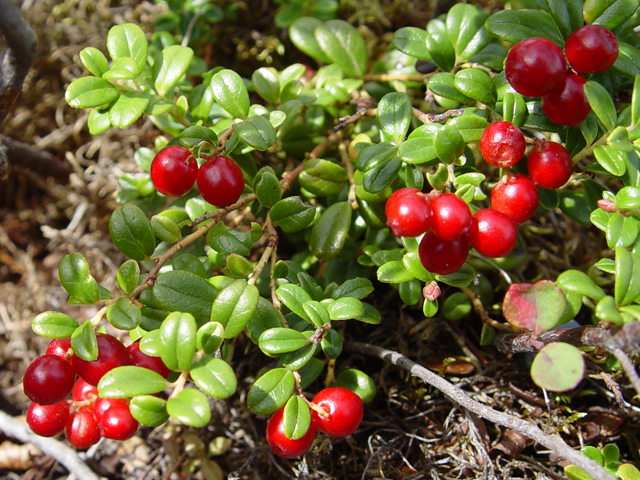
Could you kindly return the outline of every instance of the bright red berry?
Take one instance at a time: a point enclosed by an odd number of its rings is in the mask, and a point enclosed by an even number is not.
[[[63,338],[59,339],[53,339],[49,344],[46,350],[46,354],[51,354],[59,356],[66,360],[70,360],[71,352],[71,343],[70,338]]]
[[[189,192],[195,183],[198,171],[198,165],[196,160],[188,149],[178,145],[169,145],[158,152],[151,163],[150,172],[152,182],[157,190],[164,195],[174,197],[179,197]]]
[[[387,217],[387,224],[391,229],[395,236],[414,237],[421,235],[428,230],[431,224],[432,209],[430,204],[425,195],[417,189],[409,188],[402,188],[392,194],[386,202],[385,213]]]
[[[65,434],[70,443],[76,448],[81,450],[86,449],[98,442],[101,437],[99,426],[94,417],[92,410],[86,407],[82,407],[71,415],[65,429]]]
[[[453,273],[459,270],[463,265],[468,257],[469,247],[469,241],[467,232],[451,241],[444,240],[439,237],[431,230],[422,239],[419,246],[419,255],[421,262],[426,269],[430,272],[437,275],[445,275]]]
[[[503,257],[513,250],[517,241],[517,229],[513,220],[503,213],[489,208],[479,210],[474,215],[469,234],[470,245],[483,255],[493,258]]]
[[[75,372],[70,363],[59,356],[51,354],[45,354],[35,359],[27,368],[24,375],[23,382],[24,393],[34,402],[43,405],[50,405],[58,403],[65,399],[72,389],[74,385],[75,377]]]
[[[345,437],[350,435],[356,431],[360,425],[364,414],[364,409],[362,400],[357,394],[346,388],[342,387],[333,387],[323,389],[315,395],[313,402],[328,413],[328,417],[324,417],[312,409],[312,414],[319,430],[332,437],[339,438]]]
[[[69,405],[65,401],[50,405],[42,405],[35,403],[31,403],[26,414],[26,421],[33,432],[41,436],[48,437],[52,437],[63,431],[70,417]]]
[[[197,183],[200,194],[204,200],[211,204],[220,208],[223,208],[233,204],[240,198],[244,188],[244,179],[241,168],[230,158],[225,156],[219,156],[214,159],[206,162],[201,166],[197,176]]]
[[[555,88],[550,92],[542,97],[542,109],[549,119],[554,123],[559,125],[574,126],[580,124],[588,115],[591,109],[584,91],[584,85],[587,80],[575,72],[570,72],[565,75],[563,80],[557,84]]]
[[[529,176],[534,183],[542,188],[551,189],[556,189],[564,185],[569,179],[571,175],[573,167],[570,154],[565,147],[558,143],[550,141],[543,141],[536,144],[529,154],[527,162],[527,167]]]
[[[515,224],[520,224],[531,218],[535,213],[538,207],[539,199],[538,191],[533,181],[528,176],[512,173],[510,173],[495,185],[491,193],[490,198],[491,208],[505,214],[511,218]]]
[[[126,347],[130,358],[130,364],[136,366],[147,368],[161,375],[166,379],[172,371],[164,364],[161,358],[148,355],[140,350],[140,344],[139,340]]]
[[[556,84],[562,80],[567,68],[565,57],[559,46],[547,38],[534,37],[519,42],[510,50],[506,58],[505,69],[506,78],[510,85],[520,94],[526,96],[540,96],[549,92]]]
[[[119,340],[111,335],[100,333],[96,335],[98,348],[98,358],[93,361],[86,361],[74,354],[72,358],[72,363],[76,373],[88,383],[92,385],[97,385],[102,376],[112,369],[121,366],[130,364],[130,360],[127,350]]]
[[[572,68],[578,72],[586,74],[591,74],[603,72],[612,66],[616,61],[619,51],[618,41],[612,31],[607,28],[600,25],[585,25],[572,32],[565,42],[565,50],[567,58]]]
[[[94,401],[98,396],[98,391],[96,386],[86,383],[82,378],[78,378],[72,390],[72,398],[74,402]]]
[[[273,452],[277,455],[284,458],[293,458],[298,457],[306,453],[311,447],[317,432],[317,427],[312,415],[311,423],[308,432],[299,439],[293,440],[287,437],[284,430],[283,418],[284,406],[274,413],[268,422],[266,432],[266,439]]]
[[[472,215],[469,207],[466,202],[456,195],[452,193],[439,194],[431,203],[432,211],[432,230],[438,237],[446,241],[451,241],[467,231],[470,224]]]
[[[129,407],[126,403],[124,405],[116,404],[104,411],[99,421],[100,430],[103,437],[122,441],[130,438],[134,436],[137,430],[139,423],[131,415]]]
[[[480,145],[481,153],[486,162],[498,168],[506,168],[515,164],[521,159],[525,152],[526,144],[525,138],[519,128],[509,122],[503,121],[497,121],[486,127],[482,134],[480,141]]]

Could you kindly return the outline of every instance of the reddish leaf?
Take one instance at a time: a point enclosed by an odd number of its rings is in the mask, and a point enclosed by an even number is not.
[[[509,323],[519,328],[532,330],[537,334],[548,330],[559,324],[566,307],[566,301],[563,293],[555,283],[547,280],[542,280],[532,284],[511,284],[505,296],[503,306],[503,314]]]

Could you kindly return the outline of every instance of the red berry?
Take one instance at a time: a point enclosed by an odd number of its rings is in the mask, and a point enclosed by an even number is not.
[[[59,339],[53,339],[49,344],[46,350],[46,354],[51,354],[59,356],[66,360],[70,360],[71,353],[71,343],[70,338],[63,338]]]
[[[58,403],[65,399],[72,389],[75,381],[75,373],[73,368],[70,363],[59,356],[51,354],[45,354],[35,359],[27,368],[24,375],[23,382],[24,393],[34,402],[43,405],[50,405]]]
[[[394,235],[408,237],[415,237],[423,234],[430,227],[432,210],[429,202],[424,194],[417,189],[409,188],[402,188],[390,196],[386,203],[385,212],[387,219],[387,224],[391,229]]]
[[[97,422],[100,423],[103,417],[104,412],[113,407],[124,407],[129,408],[129,404],[127,400],[123,399],[107,398],[98,397],[93,405],[93,410],[94,416]]]
[[[139,423],[131,415],[128,405],[113,405],[104,412],[100,421],[100,430],[103,437],[122,441],[130,438],[134,436],[137,430]]]
[[[77,449],[86,449],[98,442],[101,437],[99,426],[95,419],[91,409],[83,407],[71,415],[65,429],[65,434],[70,443]]]
[[[50,405],[42,405],[35,403],[31,403],[26,414],[26,421],[33,432],[41,436],[48,437],[54,436],[63,431],[70,417],[69,405],[64,401]]]
[[[287,437],[284,430],[283,418],[284,406],[272,415],[268,422],[266,432],[266,439],[273,452],[277,455],[284,458],[293,458],[298,457],[306,453],[311,447],[317,432],[317,427],[312,416],[311,424],[307,433],[298,439],[294,440]]]
[[[419,246],[419,255],[421,262],[426,269],[430,272],[437,275],[445,275],[453,273],[459,270],[463,265],[468,257],[469,245],[468,233],[466,233],[450,241],[444,240],[437,236],[433,231],[429,231],[422,239]]]
[[[200,194],[204,200],[213,205],[222,208],[234,204],[240,197],[244,188],[244,179],[241,168],[231,159],[225,156],[219,156],[216,158],[206,162],[201,166],[197,176],[197,183]]]
[[[86,383],[82,378],[78,378],[73,388],[72,393],[72,398],[74,402],[94,401],[98,396],[98,391],[96,386]]]
[[[470,224],[472,215],[469,207],[466,202],[456,195],[451,193],[445,193],[438,196],[431,202],[432,210],[432,231],[440,238],[447,241],[453,240],[466,232]]]
[[[140,344],[139,340],[126,347],[130,358],[130,364],[136,366],[146,368],[156,372],[166,379],[172,371],[164,364],[161,358],[148,355],[140,350]]]
[[[531,218],[535,213],[537,209],[539,201],[539,196],[538,191],[533,181],[525,175],[510,173],[502,180],[495,185],[491,193],[490,198],[491,208],[507,215],[517,224],[521,224]]]
[[[550,92],[542,97],[542,109],[549,119],[554,123],[559,125],[574,126],[580,124],[588,115],[591,109],[584,91],[584,86],[586,79],[575,73],[570,72],[565,75],[563,80],[557,84],[555,88]]]
[[[498,168],[507,168],[517,163],[523,157],[526,147],[526,142],[524,136],[518,127],[509,122],[503,121],[497,121],[486,127],[482,134],[480,141],[480,145],[481,153],[486,162]]]
[[[355,432],[361,424],[364,412],[363,402],[357,394],[346,388],[342,387],[333,387],[323,389],[315,395],[313,402],[327,412],[329,416],[325,417],[312,410],[312,415],[314,418],[318,429],[324,433],[332,437],[340,438],[348,436]]]
[[[545,38],[535,37],[520,41],[509,52],[506,59],[505,70],[507,81],[517,92],[525,96],[540,96],[549,92],[564,76],[567,67],[563,51],[553,42]]]
[[[86,361],[74,354],[72,358],[72,363],[76,373],[88,383],[92,385],[97,385],[102,376],[112,369],[121,366],[129,364],[129,356],[127,351],[123,344],[112,335],[97,333],[98,357],[95,361]]]
[[[558,143],[549,141],[543,141],[536,144],[529,154],[527,162],[527,168],[530,177],[535,184],[543,188],[550,189],[556,189],[564,185],[569,179],[571,175],[573,166],[570,155],[564,146]]]
[[[479,210],[474,215],[469,234],[470,245],[483,255],[493,258],[503,257],[513,250],[517,241],[517,229],[513,220],[503,213],[489,208]]]
[[[578,72],[588,74],[600,73],[611,67],[616,61],[619,51],[619,47],[618,42],[614,34],[608,28],[598,25],[585,25],[571,33],[565,43],[565,50],[567,58],[572,68]]]
[[[188,149],[178,145],[170,145],[160,150],[153,159],[150,169],[151,180],[158,191],[166,196],[179,197],[189,192],[195,183],[198,171],[198,165],[196,160]]]

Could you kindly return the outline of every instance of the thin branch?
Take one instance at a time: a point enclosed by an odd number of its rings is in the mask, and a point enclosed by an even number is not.
[[[24,443],[30,443],[36,446],[45,454],[53,458],[63,465],[72,474],[76,477],[83,480],[99,480],[99,478],[78,456],[74,450],[59,441],[52,438],[41,437],[31,432],[26,424],[14,418],[0,410],[0,430],[8,436],[16,439]]]
[[[495,410],[474,400],[461,390],[443,378],[396,352],[372,345],[358,342],[352,342],[344,346],[349,350],[380,358],[405,370],[441,391],[460,406],[491,422],[513,430],[531,439],[553,451],[554,453],[581,468],[596,480],[611,480],[615,479],[605,469],[596,462],[570,447],[558,436],[552,436],[544,433],[539,427],[528,421]]]
[[[435,123],[442,123],[450,118],[459,116],[463,114],[464,110],[463,108],[456,109],[446,110],[448,111],[438,114],[429,114],[425,113],[418,109],[414,107],[412,110],[412,114],[419,120],[426,124]]]
[[[65,183],[69,183],[69,175],[74,171],[67,163],[57,160],[54,156],[49,153],[19,142],[7,136],[0,135],[0,145],[6,147],[5,154],[8,160],[11,164],[23,167],[37,173],[42,176],[47,177],[49,176],[60,182]],[[0,179],[2,174],[0,172]]]
[[[497,330],[519,333],[520,331],[518,328],[508,324],[501,323],[491,318],[485,308],[477,294],[467,287],[462,287],[461,291],[468,297],[472,304],[476,313],[480,316],[482,322],[489,325]]]

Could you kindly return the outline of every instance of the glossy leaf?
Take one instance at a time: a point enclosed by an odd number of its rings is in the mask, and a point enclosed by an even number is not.
[[[304,436],[307,432],[311,424],[311,414],[308,406],[304,399],[297,395],[293,395],[287,402],[284,409],[283,416],[284,433],[290,439],[295,440]]]
[[[535,357],[531,366],[531,376],[534,382],[540,387],[553,392],[562,392],[571,390],[577,386],[584,376],[585,365],[580,350],[573,346],[566,343],[554,342],[546,345]]]
[[[640,296],[640,257],[633,252],[629,252],[626,248],[619,247],[615,249],[615,298],[616,304],[622,306],[630,304]]]
[[[156,244],[155,238],[151,225],[144,212],[139,207],[129,204],[127,204],[122,207],[114,211],[109,222],[109,229],[112,240],[117,249],[129,257],[135,260],[146,260],[154,251]]]
[[[107,38],[107,49],[110,55],[113,60],[124,57],[129,57],[133,59],[138,66],[138,70],[142,71],[147,62],[148,44],[144,33],[138,25],[128,23],[121,25],[116,25],[110,29]]]
[[[119,267],[117,277],[117,282],[119,287],[124,293],[129,294],[136,288],[139,282],[140,268],[138,263],[134,260],[128,260]]]
[[[362,36],[355,27],[343,20],[330,20],[320,24],[314,29],[314,35],[318,45],[325,55],[333,62],[338,65],[343,72],[348,76],[354,78],[359,78],[365,73],[367,66],[367,52],[365,42]]]
[[[196,317],[205,318],[209,318],[211,314],[211,306],[216,297],[216,289],[206,280],[192,273],[182,270],[174,270],[159,275],[153,288],[153,294],[159,305],[168,311],[186,312]]]
[[[129,398],[139,395],[154,394],[160,392],[166,388],[169,384],[161,375],[147,368],[136,366],[121,366],[108,371],[101,379],[98,384],[98,388],[99,396],[103,398]]]
[[[375,144],[367,145],[359,151],[356,161],[356,165],[357,169],[365,172],[372,169],[382,163],[387,162],[395,156],[398,150],[397,147],[389,143],[381,143]]]
[[[412,116],[412,107],[410,99],[406,93],[400,92],[393,92],[385,95],[380,101],[377,108],[377,116],[378,122],[383,133],[394,143],[398,145],[403,141],[409,128]]]
[[[356,318],[360,317],[366,313],[364,303],[357,299],[352,297],[342,297],[332,302],[328,308],[329,316],[331,320],[346,320],[352,318]]]
[[[169,419],[169,416],[166,410],[166,400],[157,397],[153,395],[137,395],[131,399],[129,407],[130,407],[131,416],[143,425],[154,427],[161,425]]]
[[[317,158],[306,161],[304,169],[299,176],[299,181],[301,186],[308,191],[318,196],[325,196],[334,195],[340,192],[343,188],[348,180],[348,176],[346,171],[342,166],[328,160]]]
[[[631,105],[631,109],[632,125],[636,125],[640,124],[640,74],[635,76],[635,79],[632,94]]]
[[[219,222],[207,233],[206,240],[208,245],[218,252],[225,254],[235,253],[239,255],[245,256],[249,255],[251,247],[253,243],[250,232],[242,231],[225,226],[223,222]]]
[[[106,314],[107,318],[110,324],[119,329],[124,330],[131,330],[135,328],[140,324],[142,315],[139,307],[133,304],[131,300],[125,297],[121,297],[116,300],[116,302],[108,307]]]
[[[597,145],[594,148],[593,152],[598,162],[603,168],[614,176],[620,176],[624,174],[626,170],[626,164],[625,162],[627,155],[612,147],[608,146]]]
[[[626,217],[618,213],[613,213],[609,219],[606,232],[607,243],[610,248],[621,247],[629,247],[634,243],[638,236],[638,223],[632,218]]]
[[[428,88],[434,94],[447,99],[460,103],[469,103],[473,102],[473,99],[465,95],[454,85],[455,75],[449,72],[441,72],[435,74],[429,79]]]
[[[609,323],[618,326],[620,326],[625,322],[616,304],[614,297],[609,296],[607,295],[599,300],[594,310],[595,317],[602,322]]]
[[[196,389],[192,388],[188,388],[183,390],[175,397],[169,399],[166,406],[167,412],[170,416],[185,425],[197,428],[203,428],[211,421],[211,412],[208,399],[203,393]]]
[[[457,158],[461,156],[464,150],[465,146],[464,140],[458,129],[450,126],[446,126],[443,128],[438,130],[434,138],[434,146],[439,159],[446,164],[452,164]]]
[[[254,179],[253,188],[259,202],[263,206],[268,208],[274,206],[277,202],[281,200],[282,190],[278,179],[274,170],[270,167],[264,167],[259,170]]]
[[[447,72],[451,71],[454,67],[456,62],[456,55],[454,46],[444,32],[437,32],[435,31],[428,34],[426,40],[427,51],[435,63],[442,71]]]
[[[80,51],[79,56],[82,63],[94,76],[101,77],[109,68],[108,61],[104,54],[99,50],[93,47],[87,47]]]
[[[442,315],[449,320],[459,320],[467,316],[472,311],[472,306],[469,300],[465,294],[461,292],[457,292],[447,297],[442,306]]]
[[[487,20],[485,25],[490,34],[504,41],[514,44],[531,37],[542,37],[547,38],[562,46],[564,41],[551,15],[545,11],[530,9],[523,9],[519,10],[504,10],[491,15]]]
[[[363,180],[363,188],[369,193],[374,194],[384,191],[395,180],[402,166],[402,162],[399,157],[395,156],[378,164],[374,167],[369,169],[364,173]]]
[[[237,386],[237,380],[234,371],[228,363],[219,358],[210,358],[206,357],[194,364],[190,371],[191,378],[202,391],[208,395],[215,398],[227,398],[236,392]]]
[[[100,300],[100,293],[98,285],[96,281],[92,276],[87,262],[83,255],[79,253],[73,253],[64,256],[60,262],[58,268],[58,274],[60,282],[67,293],[80,304],[92,304]]]
[[[347,369],[342,371],[337,375],[336,379],[332,385],[332,387],[344,387],[358,394],[363,402],[364,403],[370,403],[376,395],[376,387],[374,381],[365,373],[356,369]]]
[[[311,251],[315,256],[324,261],[328,261],[336,256],[342,248],[346,239],[351,221],[352,208],[348,202],[339,202],[332,205],[322,214],[317,222],[314,226],[311,233],[310,246]]]
[[[250,102],[248,92],[244,83],[240,76],[232,70],[225,69],[216,73],[211,80],[211,85],[213,96],[218,104],[233,116],[245,119],[248,115]]]
[[[229,276],[236,278],[247,278],[253,271],[253,267],[252,263],[245,258],[236,254],[230,254],[227,258],[227,267]]]
[[[280,228],[287,233],[292,233],[304,229],[312,222],[315,217],[315,208],[309,205],[305,204],[299,196],[292,196],[279,201],[270,209],[270,217],[274,225]]]
[[[542,280],[532,284],[526,283],[512,284],[507,291],[503,304],[503,314],[509,323],[519,328],[531,330],[536,334],[549,330],[559,324],[562,315],[566,307],[566,301],[561,289],[552,282],[547,280]]]
[[[397,260],[395,261],[388,262],[379,267],[377,271],[377,278],[380,282],[387,283],[393,283],[393,284],[410,281],[414,278],[413,274],[408,270],[402,261]]]
[[[173,243],[179,241],[181,238],[181,230],[178,224],[170,218],[162,215],[154,215],[151,219],[150,223],[155,237],[162,241],[169,243]]]
[[[86,361],[93,361],[97,359],[98,355],[98,348],[95,330],[89,321],[86,321],[75,329],[71,337],[71,346],[75,355]]]
[[[375,290],[370,280],[366,278],[359,277],[352,279],[346,281],[339,286],[331,293],[331,297],[335,299],[345,297],[351,297],[361,299],[369,295]]]
[[[457,4],[452,7],[447,14],[445,22],[447,35],[454,46],[457,57],[459,61],[467,61],[484,48],[492,41],[492,37],[486,31],[484,24],[488,14],[476,6],[467,4]]]
[[[414,27],[404,27],[395,31],[393,35],[393,44],[397,49],[406,54],[423,60],[431,60],[431,57],[426,49],[427,31],[423,29]]]
[[[280,83],[276,69],[263,67],[254,71],[251,78],[252,82],[257,93],[265,100],[272,103],[277,103],[280,97]]]
[[[83,77],[73,81],[67,88],[65,94],[65,100],[71,107],[78,108],[90,108],[99,107],[110,104],[118,98],[120,94],[116,87],[104,79],[95,77]]]
[[[584,86],[584,92],[591,107],[607,130],[612,130],[616,123],[617,117],[615,107],[612,98],[602,85],[594,81],[588,81]]]
[[[323,22],[317,18],[313,17],[301,17],[293,22],[289,29],[289,35],[292,42],[299,50],[320,62],[327,64],[332,63],[332,59],[324,52],[314,34],[316,28],[320,26]]]
[[[129,126],[139,119],[145,111],[149,103],[149,92],[123,92],[109,110],[109,120],[112,126],[119,128],[125,128]]]
[[[252,284],[248,284],[246,280],[241,279],[237,279],[225,286],[218,294],[212,306],[210,320],[217,322],[223,325],[225,338],[232,338],[238,335],[244,328],[253,314],[258,302],[260,295],[257,287]]]
[[[591,24],[601,25],[611,30],[614,30],[630,18],[638,8],[638,4],[633,0],[587,0],[584,4],[583,11],[585,22]]]
[[[164,319],[159,330],[158,341],[158,348],[160,356],[167,367],[171,370],[182,371],[190,369],[196,348],[197,324],[195,318],[190,313],[177,312],[173,312]]]
[[[611,68],[615,72],[627,77],[633,78],[640,73],[640,52],[637,47],[634,46],[625,42],[619,41],[619,53],[615,63]]]
[[[180,134],[180,144],[188,148],[192,147],[195,143],[203,143],[204,140],[212,145],[216,145],[218,138],[217,134],[210,128],[200,125],[195,125],[187,128]]]
[[[302,304],[302,307],[307,317],[315,327],[319,328],[331,321],[330,315],[325,305],[317,301],[311,300]]]
[[[576,292],[595,300],[601,299],[605,294],[604,292],[588,275],[581,271],[570,269],[572,270],[567,270],[559,275],[555,283],[563,290]]]
[[[265,151],[275,143],[276,135],[275,129],[269,120],[262,116],[258,115],[249,118],[243,122],[236,124],[235,131],[239,138],[248,145],[258,150]]]
[[[300,286],[293,284],[286,284],[281,286],[276,290],[276,294],[282,303],[283,303],[294,313],[304,319],[310,321],[302,304],[312,301],[311,296]]]
[[[306,336],[299,332],[290,328],[273,328],[267,330],[262,333],[259,339],[258,344],[261,350],[269,356],[273,356],[297,350],[307,345],[308,341]]]
[[[483,70],[476,68],[462,69],[455,75],[454,84],[463,94],[479,102],[491,107],[496,104],[497,94],[493,81],[489,75]]]
[[[267,372],[256,380],[249,390],[247,397],[247,406],[255,413],[259,415],[265,415],[273,413],[285,404],[292,395],[295,385],[295,380],[292,372],[284,368],[276,368]]]
[[[32,330],[39,335],[48,338],[66,338],[71,337],[74,332],[79,326],[77,321],[71,317],[63,313],[51,311],[46,311],[36,316],[32,322]]]
[[[198,329],[196,336],[196,348],[201,351],[206,355],[212,355],[218,350],[224,339],[224,328],[219,322],[207,322]]]
[[[342,351],[343,345],[343,341],[342,337],[338,331],[333,329],[328,329],[325,333],[322,338],[321,343],[321,347],[327,358],[331,359],[335,359],[339,356]]]
[[[438,156],[433,142],[434,136],[426,137],[423,137],[410,138],[404,142],[403,142],[398,151],[398,154],[403,161],[414,164],[417,163],[423,163],[434,159]]]

